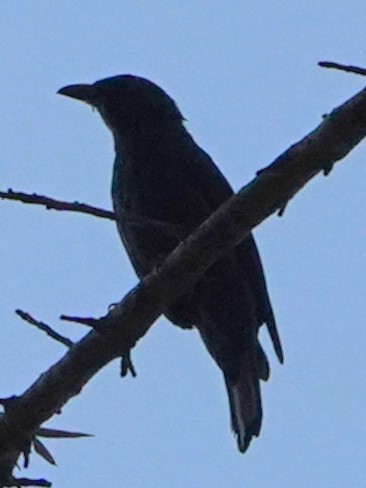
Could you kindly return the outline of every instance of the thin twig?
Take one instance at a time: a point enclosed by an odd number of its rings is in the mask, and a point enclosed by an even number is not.
[[[366,76],[366,69],[359,67],[351,65],[345,65],[333,62],[323,61],[318,63],[319,66],[322,67],[340,70],[341,71],[348,72],[359,75]]]
[[[0,191],[0,199],[18,201],[27,204],[40,205],[44,206],[49,210],[55,210],[82,213],[110,220],[115,220],[115,213],[111,211],[89,205],[84,203],[63,201],[54,199],[50,197],[33,193],[16,192],[11,189],[5,192]],[[139,216],[127,211],[120,211],[125,222],[132,226],[137,226],[144,229],[161,233],[167,237],[173,237],[180,241],[189,235],[194,229],[188,229],[182,225]]]
[[[14,312],[26,322],[34,326],[40,330],[44,332],[53,339],[69,348],[74,344],[71,340],[61,335],[55,331],[48,325],[41,321],[35,319],[28,313],[18,309]]]
[[[35,194],[36,193],[30,194],[22,192],[15,192],[10,189],[6,192],[0,192],[0,198],[3,199],[19,201],[23,203],[30,204],[42,205],[49,209],[63,211],[67,211],[83,213],[111,220],[115,220],[115,216],[113,212],[78,202],[68,202],[54,199],[46,196]]]
[[[7,483],[2,486],[9,487],[17,487],[30,486],[47,487],[47,488],[52,486],[51,482],[48,481],[44,479],[38,479],[18,478],[11,478],[8,483]]]

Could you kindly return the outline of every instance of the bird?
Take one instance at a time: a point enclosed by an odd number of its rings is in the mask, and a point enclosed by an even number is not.
[[[59,94],[87,103],[97,110],[113,135],[115,155],[111,189],[112,199],[118,231],[137,276],[141,279],[159,266],[184,238],[188,236],[233,194],[233,189],[210,157],[195,141],[186,128],[186,120],[174,100],[160,87],[148,79],[130,74],[124,74],[98,80],[94,83],[68,85],[58,90]],[[220,257],[204,274],[193,288],[167,307],[164,314],[172,323],[184,329],[197,329],[208,351],[222,372],[228,395],[232,429],[240,452],[246,451],[253,437],[259,437],[262,421],[262,406],[260,380],[266,381],[270,374],[269,362],[258,338],[260,327],[266,325],[279,361],[283,363],[284,357],[259,253],[253,235],[249,234],[235,247]]]

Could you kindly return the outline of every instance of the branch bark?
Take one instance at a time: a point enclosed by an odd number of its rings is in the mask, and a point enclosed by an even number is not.
[[[322,170],[327,175],[335,163],[345,157],[366,135],[366,88],[324,118],[319,126],[305,138],[291,147],[266,168],[260,171],[254,179],[223,205],[188,238],[179,245],[167,258],[161,267],[150,274],[104,317],[100,319],[80,319],[97,326],[80,341],[72,346],[65,356],[38,379],[15,403],[14,407],[4,414],[0,423],[0,481],[3,486],[12,478],[13,468],[26,440],[38,429],[40,425],[63,407],[69,399],[81,392],[82,387],[106,364],[129,351],[146,333],[152,324],[170,303],[194,284],[204,272],[220,255],[239,242],[255,227],[273,213],[280,209],[311,179]]]

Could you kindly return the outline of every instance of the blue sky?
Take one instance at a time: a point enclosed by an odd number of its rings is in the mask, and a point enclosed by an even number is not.
[[[209,357],[195,332],[182,332],[161,318],[132,354],[139,378],[119,380],[117,362],[107,367],[47,425],[93,433],[94,439],[46,443],[60,464],[56,469],[35,458],[27,475],[52,479],[55,487],[116,485],[134,488],[270,487],[274,488],[322,486],[336,488],[363,485],[366,452],[365,325],[365,145],[361,145],[327,178],[319,177],[291,202],[283,218],[271,217],[256,232],[286,355],[284,367],[277,364],[264,333],[263,338],[272,363],[272,377],[263,387],[264,422],[261,434],[244,456],[238,453],[230,431],[226,394],[220,372]],[[305,1],[212,2],[191,0],[75,2],[21,1],[0,3],[1,108],[2,112],[0,188],[47,194],[56,198],[83,201],[110,209],[109,190],[113,156],[112,138],[94,111],[54,93],[67,83],[88,82],[119,73],[140,74],[158,83],[177,101],[196,140],[208,151],[236,189],[246,183],[257,171],[319,124],[323,116],[363,87],[362,78],[317,68],[320,59],[366,66],[365,1],[357,0],[325,2]],[[74,339],[83,336],[83,329],[57,321],[60,313],[99,316],[137,282],[112,222],[85,216],[56,213],[18,203],[0,202],[1,247],[0,264],[2,280],[0,299],[2,334],[0,365],[0,396],[19,394],[64,353],[63,348],[16,318],[14,309],[23,308]]]

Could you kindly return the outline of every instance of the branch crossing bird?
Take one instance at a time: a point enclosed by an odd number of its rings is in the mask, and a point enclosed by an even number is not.
[[[119,233],[138,277],[142,278],[160,264],[182,239],[188,236],[224,202],[233,195],[233,190],[207,153],[200,148],[186,129],[183,116],[173,99],[159,87],[147,79],[131,75],[120,75],[88,84],[69,85],[59,90],[60,94],[83,101],[96,108],[113,135],[116,153],[112,183],[112,198]],[[259,436],[262,420],[260,380],[267,380],[270,372],[269,363],[258,339],[259,328],[266,323],[278,360],[283,363],[283,353],[267,289],[261,261],[253,236],[250,234],[239,244],[210,267],[192,290],[170,305],[165,314],[170,321],[183,328],[197,328],[208,351],[222,371],[228,393],[232,428],[236,436],[239,450],[245,453],[253,436]]]

